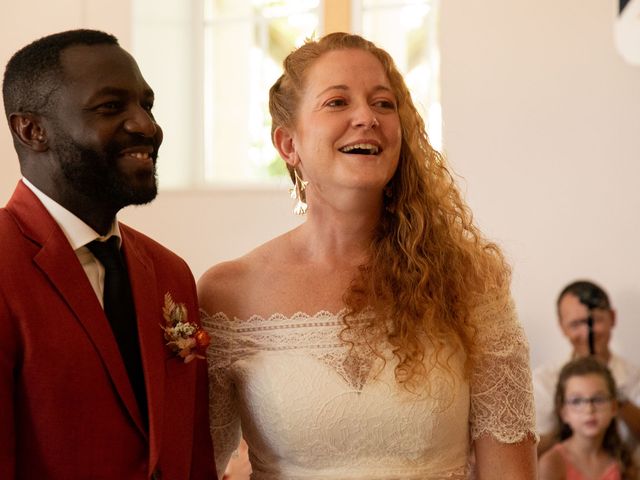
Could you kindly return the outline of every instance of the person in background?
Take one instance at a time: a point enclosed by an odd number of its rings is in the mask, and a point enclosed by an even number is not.
[[[477,478],[536,479],[535,430],[528,347],[509,293],[510,271],[498,247],[480,234],[442,156],[432,148],[405,83],[388,53],[358,35],[332,33],[293,51],[284,61],[284,73],[269,90],[273,142],[291,173],[297,213],[306,213],[306,222],[240,258],[214,266],[198,281],[204,328],[213,336],[208,354],[211,389],[211,429],[220,473],[237,447],[241,433],[248,444],[254,479],[467,479],[473,450]]]
[[[116,213],[125,206],[149,203],[157,194],[156,161],[163,134],[153,115],[154,94],[131,55],[121,48],[114,36],[96,30],[71,30],[40,38],[15,53],[6,66],[3,84],[4,107],[23,175],[6,207],[0,211],[0,355],[0,479],[95,480],[134,479],[209,480],[216,478],[208,420],[206,363],[201,358],[207,343],[206,333],[200,329],[195,283],[186,262],[153,240],[116,220]]]
[[[607,480],[636,480],[636,467],[630,454],[619,435],[616,423],[617,406],[615,381],[608,368],[593,356],[582,356],[564,366],[560,373],[555,394],[556,436],[558,443],[540,457],[540,480],[586,480],[590,479]]]
[[[609,345],[613,330],[616,324],[616,311],[612,308],[608,295],[599,285],[587,280],[577,280],[566,286],[559,295],[557,301],[558,322],[562,332],[572,345],[572,358],[578,358],[592,355],[609,368],[617,384],[618,416],[623,438],[637,459],[639,450],[637,446],[640,433],[640,368],[612,352]],[[541,455],[555,443],[553,431],[555,425],[554,402],[554,394],[561,365],[542,365],[533,371],[534,394],[536,405],[537,426],[540,437],[538,451]],[[592,339],[590,348],[588,319],[590,314],[592,318]]]

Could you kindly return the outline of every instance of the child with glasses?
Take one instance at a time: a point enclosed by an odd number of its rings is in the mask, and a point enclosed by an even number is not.
[[[618,408],[615,382],[608,368],[594,357],[583,357],[572,361],[565,365],[560,373],[555,394],[555,410],[558,422],[557,435],[558,443],[541,457],[539,467],[540,480],[636,480],[637,471],[630,454],[620,439],[615,418]]]

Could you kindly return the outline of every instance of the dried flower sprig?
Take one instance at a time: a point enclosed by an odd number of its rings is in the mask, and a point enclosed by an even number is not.
[[[166,293],[164,298],[163,315],[165,322],[165,326],[160,326],[164,331],[164,337],[167,342],[167,346],[187,363],[197,358],[201,359],[205,358],[204,354],[210,342],[210,338],[207,332],[201,329],[198,325],[187,320],[187,309],[184,303],[175,303],[170,293]]]

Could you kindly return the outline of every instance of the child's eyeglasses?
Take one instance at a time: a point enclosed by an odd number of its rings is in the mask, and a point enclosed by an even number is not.
[[[577,410],[581,410],[585,409],[589,405],[593,405],[595,409],[603,408],[611,402],[612,398],[611,396],[599,395],[587,398],[579,397],[575,397],[566,399],[565,404],[572,408]]]

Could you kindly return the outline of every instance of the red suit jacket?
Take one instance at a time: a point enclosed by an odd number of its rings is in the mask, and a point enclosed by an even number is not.
[[[79,261],[60,228],[34,194],[20,181],[6,208],[0,210],[0,478],[63,480],[85,479],[124,480],[159,478],[166,480],[216,479],[208,419],[206,361],[198,360],[186,364],[166,347],[162,329],[164,297],[169,292],[175,302],[187,304],[189,321],[199,322],[195,286],[191,272],[183,260],[146,236],[121,224],[122,244],[133,289],[149,410],[149,429],[143,427],[138,407],[108,321]]]

